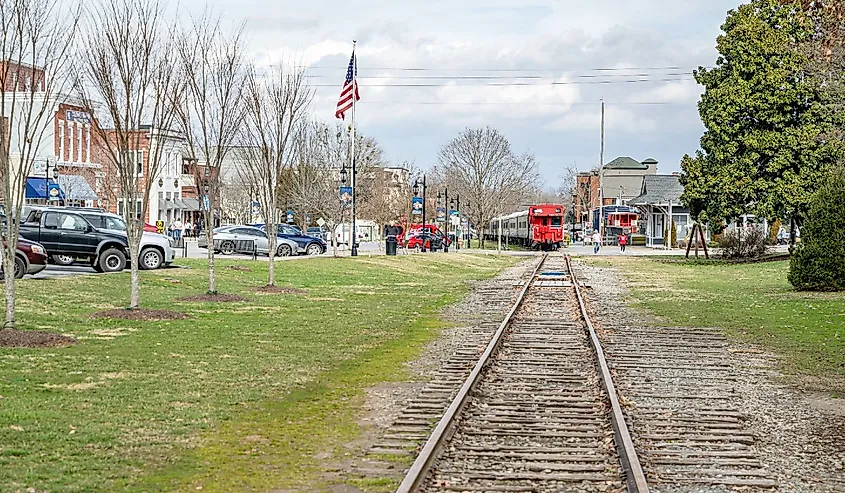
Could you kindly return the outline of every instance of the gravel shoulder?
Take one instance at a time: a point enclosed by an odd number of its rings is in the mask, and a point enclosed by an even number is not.
[[[731,378],[731,398],[725,403],[745,415],[744,429],[754,436],[753,449],[764,470],[777,484],[776,491],[793,492],[845,492],[845,401],[798,387],[778,370],[779,362],[776,356],[758,347],[748,344],[739,345],[726,338],[718,359],[729,367]],[[627,303],[629,294],[623,276],[614,268],[596,267],[577,263],[583,279],[592,287],[587,291],[596,326],[603,341],[625,336],[624,331],[634,331],[638,328],[662,328],[660,322],[648,314],[630,308]],[[664,484],[652,490],[676,492],[736,491],[726,486],[675,486]],[[698,330],[694,328],[666,327],[671,331]],[[743,487],[745,491],[757,491],[752,487]],[[644,348],[649,341],[641,341]]]

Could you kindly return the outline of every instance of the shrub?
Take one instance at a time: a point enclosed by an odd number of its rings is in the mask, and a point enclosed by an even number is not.
[[[788,280],[797,290],[831,291],[845,290],[845,211],[845,168],[839,167],[812,198],[806,220],[801,230],[801,239],[791,259]]]
[[[749,229],[739,229],[727,232],[722,235],[719,245],[722,249],[721,255],[725,258],[733,259],[742,258],[755,258],[764,255],[768,248],[768,236],[758,228],[753,227]]]
[[[671,244],[673,248],[678,248],[677,231],[677,227],[674,220],[672,220],[671,223]]]
[[[777,244],[777,235],[783,223],[778,219],[771,223],[769,233],[769,238],[772,244]]]

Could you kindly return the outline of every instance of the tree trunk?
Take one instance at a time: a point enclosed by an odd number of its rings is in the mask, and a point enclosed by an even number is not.
[[[134,248],[130,253],[130,260],[131,264],[130,268],[131,276],[130,301],[130,309],[137,309],[140,305],[140,290],[139,267],[138,263],[139,259],[139,252]]]
[[[4,248],[2,261],[5,280],[5,317],[3,329],[13,329],[15,326],[15,286],[14,267],[15,259],[14,254],[10,256],[7,248]]]
[[[790,217],[790,234],[789,247],[788,252],[789,250],[790,255],[794,252],[796,236],[795,227],[795,221],[794,217]]]
[[[207,252],[209,275],[209,285],[208,294],[217,294],[216,285],[214,259],[213,228],[214,230],[213,217],[207,217],[206,222],[205,229],[207,245],[208,245]]]
[[[275,286],[275,267],[276,245],[277,235],[272,233],[278,228],[275,224],[271,224],[267,223],[268,245],[269,265],[268,274],[268,286]]]

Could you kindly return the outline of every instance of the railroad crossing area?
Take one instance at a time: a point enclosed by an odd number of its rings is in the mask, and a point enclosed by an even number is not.
[[[520,276],[483,288],[479,294],[489,300],[485,311],[476,314],[475,327],[465,330],[454,350],[424,387],[406,402],[369,450],[362,470],[378,476],[378,465],[385,456],[405,457],[413,462],[404,470],[398,492],[613,492],[805,491],[778,480],[785,476],[765,435],[743,389],[764,377],[762,357],[751,351],[738,366],[730,343],[719,329],[658,327],[637,323],[619,313],[608,313],[583,270],[589,268],[558,252],[536,257]],[[836,491],[845,484],[835,479],[827,487],[811,491]]]

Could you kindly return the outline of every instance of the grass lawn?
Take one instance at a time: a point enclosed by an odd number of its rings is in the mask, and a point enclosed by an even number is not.
[[[125,306],[128,299],[128,273],[52,280],[25,280],[19,283],[18,319],[20,328],[57,331],[76,337],[80,343],[70,348],[0,350],[0,491],[101,492],[124,491],[265,491],[275,488],[320,491],[326,487],[320,478],[324,461],[342,453],[342,446],[357,436],[356,414],[363,399],[362,388],[387,380],[405,378],[402,363],[418,354],[423,344],[438,333],[437,310],[466,293],[465,280],[492,277],[502,268],[519,260],[510,257],[419,255],[386,258],[322,259],[277,262],[277,284],[305,290],[300,294],[256,294],[250,290],[266,283],[266,262],[219,261],[218,290],[248,297],[248,302],[226,303],[176,302],[176,298],[205,292],[207,274],[202,261],[185,261],[188,268],[143,273],[142,297],[144,307],[185,311],[189,319],[164,322],[134,322],[90,319],[94,311]],[[230,269],[236,264],[250,267],[252,271]]]
[[[845,389],[845,293],[811,293],[794,291],[786,280],[788,261],[747,264],[676,262],[661,262],[655,259],[628,257],[607,257],[604,261],[622,269],[630,285],[637,305],[680,326],[711,326],[729,329],[733,334],[767,346],[782,356],[787,372],[833,378],[835,386]]]

